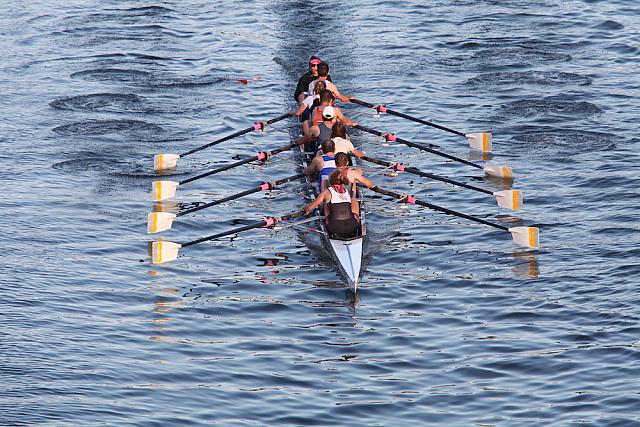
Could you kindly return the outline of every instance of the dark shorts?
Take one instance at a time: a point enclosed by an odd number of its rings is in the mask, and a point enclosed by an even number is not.
[[[338,220],[330,221],[327,225],[327,229],[330,234],[336,235],[344,237],[351,237],[356,235],[359,225],[358,221],[353,217],[345,220]]]

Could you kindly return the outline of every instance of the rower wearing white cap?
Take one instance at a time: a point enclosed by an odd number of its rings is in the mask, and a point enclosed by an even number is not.
[[[297,142],[300,144],[305,144],[305,151],[315,152],[320,145],[331,138],[332,128],[335,122],[334,120],[336,116],[334,107],[329,106],[325,106],[322,112],[322,122],[318,124],[315,124],[309,128],[308,132]]]

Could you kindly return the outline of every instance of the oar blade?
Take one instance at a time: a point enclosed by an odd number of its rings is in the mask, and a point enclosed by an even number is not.
[[[523,200],[521,191],[517,190],[503,190],[492,193],[496,198],[498,206],[504,208],[514,210],[518,210],[522,209]]]
[[[160,264],[168,262],[175,260],[178,256],[178,252],[182,245],[181,244],[167,241],[156,241],[152,243],[152,264]]]
[[[178,187],[179,183],[174,181],[152,181],[152,195],[153,201],[160,201],[171,198],[175,196],[177,187]]]
[[[514,243],[527,247],[536,249],[539,248],[539,229],[536,227],[529,227],[523,226],[521,227],[513,227],[508,229],[512,236]]]
[[[486,174],[490,176],[506,179],[513,179],[513,172],[511,167],[503,165],[486,165],[483,169]]]
[[[158,172],[177,168],[177,160],[181,157],[177,154],[172,154],[164,153],[162,154],[158,154],[154,156],[154,171]]]
[[[480,133],[470,133],[465,135],[468,141],[471,148],[478,151],[487,152],[492,152],[492,134],[488,132],[482,132]]]
[[[165,212],[152,212],[148,214],[148,218],[147,231],[150,234],[157,233],[168,230],[171,228],[173,220],[176,218],[176,214]]]

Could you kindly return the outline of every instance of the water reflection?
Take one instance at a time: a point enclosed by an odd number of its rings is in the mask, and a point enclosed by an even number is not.
[[[515,260],[520,261],[512,269],[513,273],[519,278],[537,278],[540,274],[538,259],[535,253],[531,252],[526,252],[512,251],[511,255]]]

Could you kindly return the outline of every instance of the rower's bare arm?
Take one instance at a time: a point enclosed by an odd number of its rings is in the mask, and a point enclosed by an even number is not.
[[[309,175],[313,174],[316,170],[320,170],[322,168],[319,164],[320,160],[322,160],[322,158],[317,156],[312,159],[312,160],[308,167],[304,169],[303,174],[308,176]]]
[[[289,114],[292,115],[294,115],[299,117],[299,116],[303,114],[306,109],[306,105],[303,103],[301,103],[297,109],[293,112]]]
[[[341,94],[336,85],[335,90],[333,93],[336,98],[343,102],[350,102],[351,97],[343,95]]]
[[[345,126],[353,126],[357,124],[358,123],[353,122],[342,113],[341,109],[337,109],[337,119],[342,122]]]
[[[373,187],[374,185],[371,181],[366,178],[360,173],[356,171],[351,171],[355,174],[354,175],[355,180],[363,184],[369,188]]]
[[[320,205],[320,204],[329,202],[330,200],[330,195],[329,190],[323,190],[317,197],[315,200],[303,208],[306,214],[310,213],[312,211]]]
[[[359,158],[361,158],[365,156],[365,154],[364,152],[354,148],[350,153]]]

